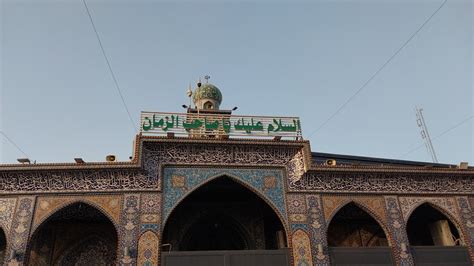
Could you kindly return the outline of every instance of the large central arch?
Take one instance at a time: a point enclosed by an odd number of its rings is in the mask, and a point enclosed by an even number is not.
[[[174,175],[173,184],[186,191],[179,194],[184,196],[179,199],[169,215],[165,216],[163,224],[162,245],[163,264],[167,266],[184,265],[195,265],[218,266],[222,265],[222,261],[228,261],[230,266],[244,265],[251,266],[286,266],[289,262],[289,257],[284,222],[273,204],[258,189],[234,176],[223,175],[217,176],[210,176],[198,185],[193,186],[189,189],[185,188],[185,184],[196,182],[196,180],[187,180],[182,176]],[[275,193],[275,176],[270,176],[266,181],[270,180],[264,187],[267,193]],[[166,185],[163,193],[172,193],[173,189],[166,190]],[[279,196],[273,194],[274,198]]]
[[[280,218],[266,201],[243,184],[228,176],[221,176],[205,183],[184,198],[173,210],[166,222],[163,231],[163,244],[175,251],[233,250],[268,250],[286,246],[286,237],[284,225]]]

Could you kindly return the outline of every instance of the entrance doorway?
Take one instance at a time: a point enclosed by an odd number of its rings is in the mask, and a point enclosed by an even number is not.
[[[229,266],[240,265],[244,262],[248,265],[288,265],[288,253],[286,247],[286,239],[282,223],[277,215],[268,204],[248,188],[228,177],[220,177],[209,182],[190,194],[174,209],[166,223],[163,233],[162,251],[164,265],[169,266],[188,265],[189,260],[195,262],[202,261],[202,265],[215,266]]]

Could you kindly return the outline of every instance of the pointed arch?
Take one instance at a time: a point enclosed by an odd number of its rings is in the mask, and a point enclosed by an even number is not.
[[[167,225],[166,224],[171,214],[177,206],[191,194],[195,191],[199,189],[204,186],[210,182],[219,178],[229,178],[233,181],[241,185],[252,192],[267,204],[275,213],[278,217],[283,226],[285,232],[285,236],[289,237],[289,228],[286,219],[286,211],[284,201],[282,198],[283,203],[282,206],[277,206],[272,199],[271,199],[260,190],[242,178],[237,175],[233,174],[228,171],[223,171],[216,174],[210,176],[198,184],[189,189],[183,194],[175,201],[174,201],[170,207],[168,212],[163,211],[162,225]],[[164,204],[166,208],[166,204],[167,206],[166,199],[167,191],[163,190]],[[163,234],[164,226],[160,229]],[[284,191],[280,191],[282,192],[282,197],[284,197]]]
[[[330,230],[335,218],[343,209],[348,208],[352,206],[362,211],[369,219],[373,220],[374,224],[373,225],[380,227],[389,247],[392,245],[390,237],[390,233],[386,225],[383,221],[381,217],[376,214],[368,207],[354,199],[348,199],[341,204],[332,212],[330,216],[327,220],[326,236],[328,240],[328,244],[330,245]],[[373,237],[366,245],[373,243],[372,241],[377,240]],[[373,236],[374,237],[377,232],[375,232]]]
[[[107,208],[100,203],[91,198],[86,197],[82,198],[67,197],[51,198],[50,200],[56,200],[59,202],[53,206],[45,206],[45,211],[39,215],[35,212],[34,223],[32,230],[33,233],[37,229],[54,215],[58,212],[75,204],[80,204],[80,203],[88,205],[98,210],[110,220],[113,224],[116,229],[119,228],[119,218],[110,211],[110,208]],[[38,212],[38,209],[44,207],[40,204],[45,203],[49,205],[48,201],[44,199],[38,201],[37,205],[38,204],[36,212]],[[117,207],[117,208],[121,208],[120,199],[116,199],[119,201]]]
[[[248,249],[270,248],[279,244],[267,239],[264,230],[254,228],[245,218],[252,213],[258,214],[257,206],[265,206],[260,214],[272,221],[269,233],[273,230],[282,230],[284,237],[282,241],[288,246],[288,239],[286,223],[278,209],[266,195],[244,180],[226,172],[207,177],[201,182],[197,182],[174,202],[170,212],[163,219],[161,233],[165,242],[173,245],[173,250],[185,251],[200,250],[219,250],[224,247],[231,250]],[[195,240],[203,231],[210,229],[209,224],[217,227],[212,231],[220,232],[213,245],[204,243],[197,245]],[[257,203],[253,208],[237,213],[228,213],[224,210],[233,204],[236,200],[248,204],[252,202]],[[179,225],[180,235],[176,235],[174,227],[179,220],[200,225],[201,230],[191,230],[193,225],[183,223]],[[183,206],[190,206],[195,202],[199,203],[189,211],[184,212]],[[183,185],[187,182],[180,177],[174,183]],[[249,228],[260,230],[255,237]],[[225,239],[235,239],[231,243],[223,244]],[[192,233],[189,241],[185,241],[189,237],[185,235],[188,231]],[[208,205],[209,202],[217,202],[217,206]],[[264,241],[257,244],[252,241]],[[163,191],[164,195],[171,192]],[[222,197],[223,201],[216,200]],[[227,192],[222,192],[222,187]],[[265,241],[270,241],[267,246]],[[207,213],[202,216],[202,212]]]
[[[456,237],[460,240],[459,243],[454,243],[460,245],[465,245],[466,237],[460,222],[448,211],[443,207],[436,203],[429,200],[424,200],[420,202],[408,212],[405,226],[406,226],[408,238],[410,245],[432,245],[430,244],[425,244],[431,242],[427,239],[423,240],[415,239],[413,231],[415,230],[418,236],[423,233],[425,237],[431,236],[431,232],[428,233],[429,228],[430,224],[435,222],[435,220],[440,220],[446,218],[447,222],[448,223],[444,225],[444,229],[450,229],[452,236]],[[416,212],[428,212],[434,216],[428,217],[424,215],[422,222],[414,222],[414,216],[418,213]],[[416,231],[414,227],[419,227]],[[423,226],[417,226],[422,224]],[[436,244],[433,242],[434,246]]]
[[[405,222],[407,223],[413,212],[417,209],[422,205],[425,204],[429,205],[440,212],[444,215],[448,217],[454,223],[459,227],[460,223],[459,222],[451,211],[447,210],[443,205],[431,198],[417,198],[418,200],[416,203],[410,206],[408,211],[406,211],[405,216]],[[453,210],[454,211],[456,207],[454,201],[452,206]]]
[[[118,229],[112,217],[99,206],[93,203],[86,202],[82,200],[77,200],[72,202],[67,202],[45,217],[33,230],[26,249],[26,263],[35,264],[52,264],[60,262],[71,264],[71,259],[76,259],[81,262],[90,263],[95,260],[99,263],[106,261],[114,263],[117,257],[118,241],[119,236]]]
[[[158,265],[159,238],[157,234],[152,231],[148,230],[141,235],[138,242],[138,252],[137,265],[142,266],[154,266]]]

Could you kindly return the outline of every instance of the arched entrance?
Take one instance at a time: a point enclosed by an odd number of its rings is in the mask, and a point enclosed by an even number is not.
[[[466,247],[464,247],[460,232],[453,222],[443,213],[428,203],[423,203],[412,212],[407,223],[407,233],[410,245],[411,245],[415,262],[420,263],[440,263],[444,265],[463,265],[462,263],[469,265],[469,258]]]
[[[0,265],[4,261],[6,253],[6,248],[7,244],[6,237],[5,233],[1,227],[0,228]]]
[[[333,265],[346,264],[356,264],[361,265],[365,264],[392,265],[391,251],[388,245],[387,237],[381,225],[369,214],[364,210],[352,202],[340,209],[332,219],[328,226],[327,237],[330,253],[331,261]]]
[[[174,209],[166,222],[163,233],[163,252],[165,265],[185,265],[190,257],[194,256],[192,260],[194,265],[200,265],[197,261],[202,260],[202,265],[220,265],[225,256],[230,256],[235,263],[230,265],[287,265],[286,239],[283,225],[277,215],[269,205],[252,191],[229,177],[219,177],[205,184],[190,194]],[[264,259],[272,263],[263,263]]]
[[[117,233],[114,225],[102,212],[88,204],[80,202],[68,206],[58,211],[39,226],[32,236],[28,247],[27,264],[30,265],[116,265]]]

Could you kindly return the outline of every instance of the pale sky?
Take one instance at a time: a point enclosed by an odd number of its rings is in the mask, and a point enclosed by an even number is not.
[[[424,147],[404,156],[409,151],[423,143],[415,119],[415,106],[422,107],[430,133],[433,138],[473,115],[473,5],[471,0],[450,0],[392,61],[333,119],[317,133],[309,135],[343,104],[421,25],[443,2],[437,0],[325,1],[123,1],[87,0],[88,5],[105,49],[137,128],[141,110],[183,112],[182,104],[187,104],[186,88],[201,76],[211,75],[210,81],[221,89],[224,98],[221,108],[228,109],[239,106],[235,114],[301,116],[304,137],[310,140],[313,151],[423,161],[432,160]],[[107,67],[85,9],[81,0],[33,1],[1,0],[0,128],[32,159],[41,162],[73,162],[73,157],[81,157],[88,161],[103,161],[107,154],[116,154],[119,160],[127,160],[132,153],[132,144],[135,134]],[[474,118],[432,141],[440,162],[458,164],[461,160],[474,164],[473,142]],[[13,163],[24,155],[0,135],[1,143],[0,163]]]

